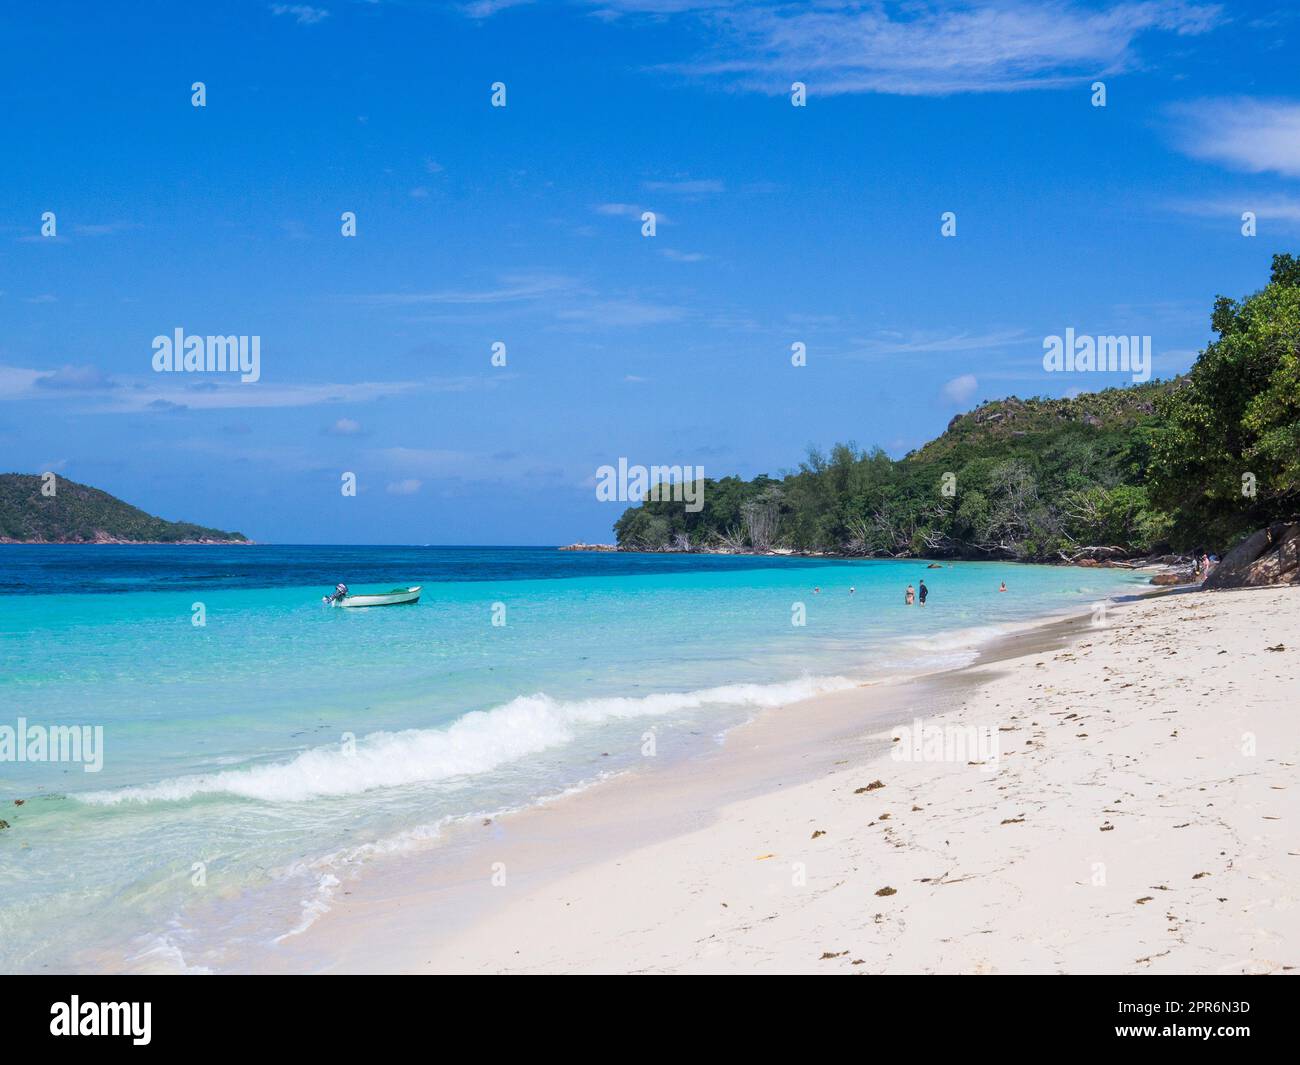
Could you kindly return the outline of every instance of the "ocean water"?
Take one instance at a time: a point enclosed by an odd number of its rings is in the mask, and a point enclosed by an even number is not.
[[[642,764],[646,733],[653,733],[656,758],[688,757],[758,711],[879,676],[960,665],[1007,625],[1141,591],[1143,579],[1124,571],[965,562],[930,571],[920,562],[579,553],[532,548],[0,546],[0,815],[10,826],[0,830],[0,972],[137,970],[219,971],[308,927],[346,882],[389,854],[424,849],[435,862],[439,836],[449,822],[518,808]],[[102,730],[102,766],[88,773],[89,751],[77,762],[4,760],[4,730],[17,734],[23,719],[28,730],[70,725]],[[341,579],[355,592],[421,583],[418,605],[358,610],[329,609],[320,600]],[[924,577],[932,593],[925,609],[903,606],[903,589]]]

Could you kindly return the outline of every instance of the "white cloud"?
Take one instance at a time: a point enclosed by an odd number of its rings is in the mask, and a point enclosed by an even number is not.
[[[616,327],[634,327],[679,321],[687,314],[683,308],[633,299],[617,299],[595,300],[586,303],[557,310],[556,317],[563,322],[587,326]]]
[[[422,481],[414,478],[409,478],[396,482],[391,482],[386,486],[386,490],[389,494],[398,495],[412,495],[418,493],[422,485]]]
[[[95,237],[112,235],[137,228],[134,223],[126,222],[110,222],[108,223],[84,223],[74,224],[71,228],[73,233],[80,236]]]
[[[978,386],[977,378],[969,373],[949,380],[943,387],[942,391],[945,398],[957,405],[965,405],[975,393]]]
[[[636,204],[612,202],[594,205],[593,209],[596,213],[607,216],[627,218],[640,221],[643,213],[649,209]],[[661,225],[668,223],[667,214],[654,209],[656,224]]]
[[[288,15],[294,16],[297,23],[301,25],[309,25],[318,23],[328,17],[329,11],[325,9],[317,8],[304,4],[272,4],[271,9],[272,13],[277,16]]]
[[[54,371],[42,374],[35,382],[38,388],[52,389],[68,391],[97,391],[114,388],[114,382],[98,367],[91,365],[65,365]]]
[[[574,288],[576,283],[570,278],[560,275],[542,273],[538,274],[513,274],[503,275],[496,286],[477,289],[449,289],[412,293],[381,293],[355,297],[359,302],[390,306],[429,304],[490,304],[541,299]]]
[[[496,382],[479,378],[433,378],[422,380],[303,384],[242,383],[236,378],[214,374],[154,374],[133,378],[117,376],[110,380],[93,367],[65,367],[55,370],[40,370],[0,365],[0,400],[35,399],[39,398],[68,400],[74,394],[98,413],[135,413],[153,411],[290,408],[340,403],[362,403],[399,395],[438,392],[459,392]]]
[[[1176,0],[1131,0],[1100,7],[1061,0],[1017,0],[980,4],[949,0],[932,0],[893,5],[861,0],[800,4],[770,2],[745,5],[677,2],[673,0],[598,0],[603,11],[659,17],[678,11],[696,19],[714,42],[711,52],[688,62],[664,64],[662,68],[694,76],[716,77],[741,90],[786,94],[793,79],[807,82],[811,96],[856,93],[939,95],[970,92],[1013,91],[1077,84],[1090,77],[1130,70],[1139,63],[1134,43],[1145,33],[1160,31],[1186,36],[1205,32],[1221,21],[1221,6]]]
[[[167,377],[159,374],[159,383],[116,389],[111,393],[109,411],[125,412],[181,407],[200,410],[303,407],[334,403],[359,403],[424,390],[424,383],[412,381],[276,385],[263,382],[245,384],[234,380],[216,384],[206,375],[178,374],[180,378],[202,378],[172,385]]]
[[[1290,177],[1300,176],[1300,103],[1290,101],[1232,98],[1202,100],[1179,105],[1171,110],[1179,126],[1175,136],[1176,144],[1188,155],[1252,173],[1274,172]]]
[[[872,338],[856,342],[856,349],[846,356],[862,358],[896,355],[960,352],[985,350],[1023,341],[1026,337],[1024,330],[1016,329],[977,334],[962,333],[956,334],[943,334],[932,332],[914,332],[910,333],[886,332]]]
[[[49,375],[50,371],[44,371],[14,367],[0,365],[0,399],[17,398],[31,394],[37,386],[37,382],[43,377]]]
[[[340,418],[327,428],[326,432],[331,435],[340,436],[353,436],[358,435],[363,431],[360,423],[353,419],[347,418]]]
[[[530,4],[533,0],[473,0],[473,2],[462,4],[460,9],[467,17],[475,19],[483,19],[488,18],[500,11],[519,6]]]
[[[1235,228],[1241,226],[1241,215],[1248,211],[1253,212],[1258,222],[1281,222],[1289,229],[1300,223],[1300,198],[1274,194],[1244,193],[1197,199],[1178,200],[1166,205],[1171,209],[1180,213],[1201,217],[1222,219],[1225,224]]]

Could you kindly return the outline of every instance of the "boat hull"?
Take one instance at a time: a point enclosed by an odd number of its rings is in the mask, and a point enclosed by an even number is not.
[[[404,589],[395,589],[391,592],[375,594],[350,595],[340,600],[331,601],[334,607],[355,608],[412,604],[417,603],[421,592],[421,586],[416,586]]]

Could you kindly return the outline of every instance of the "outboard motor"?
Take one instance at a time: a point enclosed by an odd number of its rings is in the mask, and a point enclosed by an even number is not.
[[[329,603],[340,600],[348,595],[348,589],[345,583],[337,583],[334,595],[323,597],[323,602]]]

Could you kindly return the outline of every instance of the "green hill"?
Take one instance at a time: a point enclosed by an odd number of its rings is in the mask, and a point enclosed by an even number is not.
[[[953,418],[944,434],[896,462],[878,449],[865,453],[850,443],[837,445],[827,454],[814,450],[797,470],[776,478],[706,480],[703,510],[690,515],[679,501],[649,501],[624,513],[615,526],[620,547],[645,550],[786,550],[886,557],[1014,558],[1048,560],[1136,556],[1164,548],[1168,518],[1151,507],[1144,484],[1152,430],[1157,426],[1156,399],[1177,387],[1177,382],[1154,382],[1063,399],[1000,399]]]
[[[39,475],[0,474],[0,542],[65,543],[154,542],[160,543],[211,542],[248,543],[241,533],[232,533],[184,522],[172,522],[153,516],[98,489],[60,477],[54,481],[54,495],[42,493],[43,479]]]
[[[952,454],[960,454],[963,448],[1036,447],[1063,434],[1085,437],[1092,431],[1126,434],[1141,426],[1154,424],[1156,398],[1170,391],[1174,382],[1155,381],[1129,387],[1113,388],[1063,399],[1020,399],[1015,397],[985,402],[972,412],[954,417],[943,434],[907,457],[911,462],[939,461]]]
[[[620,548],[635,550],[799,551],[901,557],[1006,558],[1071,561],[1145,555],[1166,550],[1225,550],[1262,527],[1300,522],[1300,257],[1277,254],[1266,286],[1240,300],[1219,296],[1210,319],[1215,334],[1188,373],[1178,378],[1059,399],[1006,399],[989,402],[952,420],[941,436],[896,462],[878,449],[864,453],[851,444],[837,444],[828,455],[814,449],[796,471],[774,478],[705,480],[701,509],[691,513],[682,501],[649,500],[624,512],[614,526]]]

